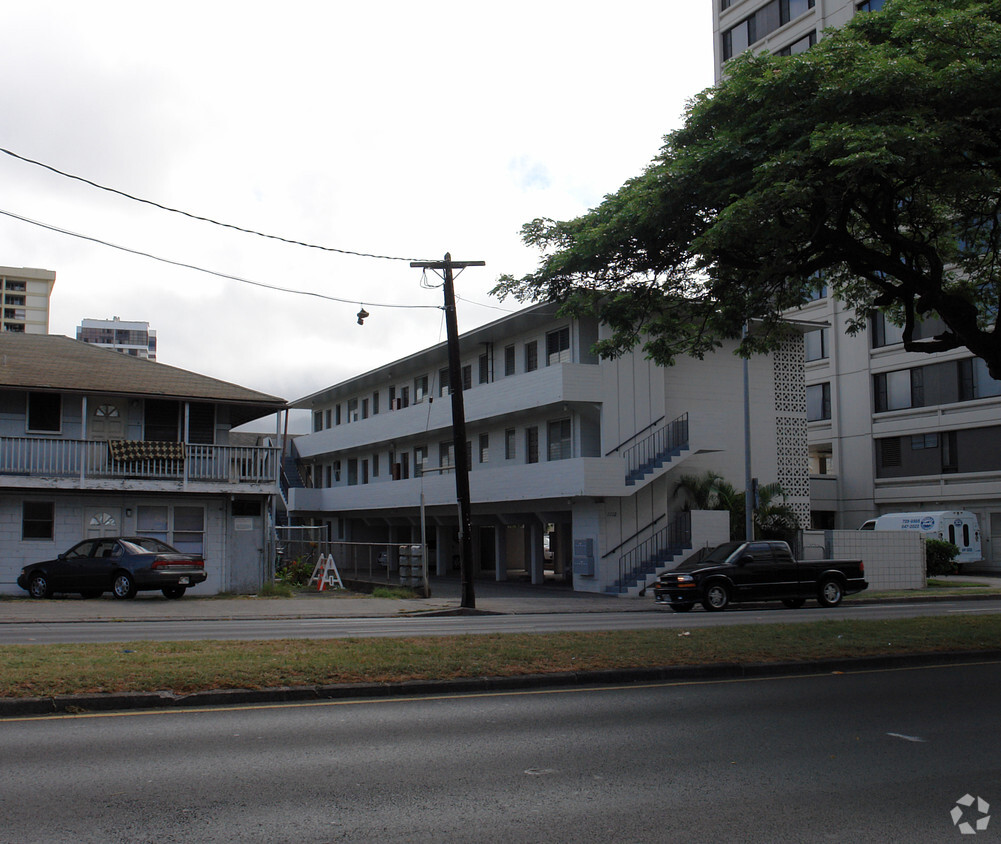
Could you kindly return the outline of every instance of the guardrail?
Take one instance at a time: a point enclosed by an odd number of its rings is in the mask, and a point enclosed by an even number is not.
[[[273,483],[276,479],[278,448],[259,446],[225,446],[178,443],[167,444],[132,442],[129,456],[115,456],[109,442],[37,437],[0,437],[0,475],[58,477],[78,477],[82,480],[100,478],[146,479],[240,483]]]

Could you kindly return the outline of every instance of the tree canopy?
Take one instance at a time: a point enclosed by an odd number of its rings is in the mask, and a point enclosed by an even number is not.
[[[859,14],[804,53],[786,57],[747,53],[728,62],[724,79],[689,102],[682,128],[666,136],[663,148],[648,168],[585,214],[573,220],[536,219],[522,227],[523,240],[544,252],[538,270],[521,278],[501,277],[494,293],[524,301],[558,301],[569,315],[595,314],[613,330],[596,350],[606,357],[623,353],[642,341],[648,356],[667,366],[679,354],[703,355],[739,333],[749,318],[756,326],[740,344],[744,355],[774,347],[784,335],[783,314],[807,301],[821,284],[855,311],[851,329],[858,331],[878,309],[903,327],[904,347],[910,351],[933,352],[964,347],[985,360],[993,377],[1001,380],[1001,134],[1001,0],[889,0],[881,12]],[[919,322],[938,316],[946,328],[934,337],[920,338]]]

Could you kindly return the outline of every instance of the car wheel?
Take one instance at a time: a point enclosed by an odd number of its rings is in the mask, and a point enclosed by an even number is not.
[[[163,587],[161,591],[165,597],[172,600],[181,598],[185,593],[187,587],[178,585],[179,586],[169,586]]]
[[[36,573],[30,578],[28,591],[31,598],[47,598],[51,596],[51,589],[47,579],[44,574]]]
[[[674,612],[689,612],[693,607],[693,603],[673,603],[669,605]]]
[[[730,601],[730,597],[727,587],[721,583],[713,583],[706,588],[702,602],[704,608],[708,611],[722,611],[727,607]]]
[[[87,590],[80,593],[84,599],[94,599],[99,597],[103,594],[103,590],[92,589],[94,590]]]
[[[821,582],[818,591],[818,602],[821,606],[828,607],[835,607],[840,603],[843,597],[843,591],[841,583],[836,578],[828,578]]]
[[[115,598],[120,599],[130,599],[134,597],[137,591],[135,582],[131,575],[126,572],[119,572],[114,579],[112,591]]]
[[[805,603],[805,598],[788,598],[781,601],[788,608],[793,609],[797,609],[803,607]]]

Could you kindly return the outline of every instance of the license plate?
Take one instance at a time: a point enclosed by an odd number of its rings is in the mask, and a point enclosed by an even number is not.
[[[189,583],[189,579],[186,575],[182,577],[178,578],[178,585],[188,585]]]

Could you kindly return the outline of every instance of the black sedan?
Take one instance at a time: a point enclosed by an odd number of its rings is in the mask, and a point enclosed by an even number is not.
[[[78,593],[87,598],[97,597],[110,590],[117,599],[131,599],[140,590],[161,590],[168,599],[182,598],[187,588],[206,580],[202,555],[182,552],[153,537],[133,536],[129,537],[107,537],[82,541],[53,560],[31,564],[23,568],[16,582],[34,598],[45,598],[54,593]]]

